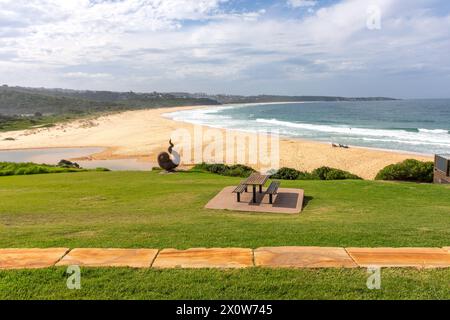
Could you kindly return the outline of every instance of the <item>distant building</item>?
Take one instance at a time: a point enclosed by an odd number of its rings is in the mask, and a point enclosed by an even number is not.
[[[450,184],[450,154],[445,154],[447,155],[436,155],[435,158],[434,177],[434,181],[435,183],[446,184]]]

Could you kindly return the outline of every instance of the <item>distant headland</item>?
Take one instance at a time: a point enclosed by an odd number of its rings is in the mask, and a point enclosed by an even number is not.
[[[5,116],[20,115],[31,115],[36,113],[51,114],[80,113],[98,111],[131,110],[161,107],[196,105],[214,105],[244,103],[296,102],[327,101],[374,101],[397,100],[392,98],[380,97],[349,97],[327,96],[305,96],[269,95],[255,95],[251,96],[219,94],[173,92],[163,93],[159,92],[141,93],[131,91],[125,92],[60,89],[34,88],[2,85],[0,89],[0,114]]]

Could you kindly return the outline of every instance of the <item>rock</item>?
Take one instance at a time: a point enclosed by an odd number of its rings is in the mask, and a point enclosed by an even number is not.
[[[66,168],[71,168],[80,169],[81,167],[77,163],[69,161],[70,160],[64,160],[64,159],[60,161],[59,162],[57,166],[59,167]]]

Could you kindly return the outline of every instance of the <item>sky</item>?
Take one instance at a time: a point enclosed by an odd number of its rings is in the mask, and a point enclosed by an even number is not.
[[[40,87],[146,92],[197,92],[254,95],[259,94],[365,96],[386,96],[400,98],[450,98],[450,0],[228,0],[0,0],[0,84]]]

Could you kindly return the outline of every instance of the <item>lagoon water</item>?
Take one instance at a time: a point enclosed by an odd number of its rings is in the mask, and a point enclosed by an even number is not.
[[[226,106],[203,109],[179,111],[165,115],[175,120],[216,127],[250,131],[269,130],[277,130],[280,135],[297,138],[356,146],[397,150],[426,154],[441,153],[450,153],[450,99],[434,100],[408,100],[353,102],[323,102],[262,104]]]
[[[43,148],[41,149],[32,149],[14,150],[0,151],[0,162],[32,162],[42,164],[42,163],[56,165],[60,160],[64,159],[69,160],[84,157],[101,152],[104,148]],[[100,167],[102,167],[117,171],[125,171],[130,170],[147,171],[152,169],[153,164],[147,162],[139,161],[135,159],[119,159],[117,160],[82,160],[84,161],[73,160],[84,168],[93,169]]]

